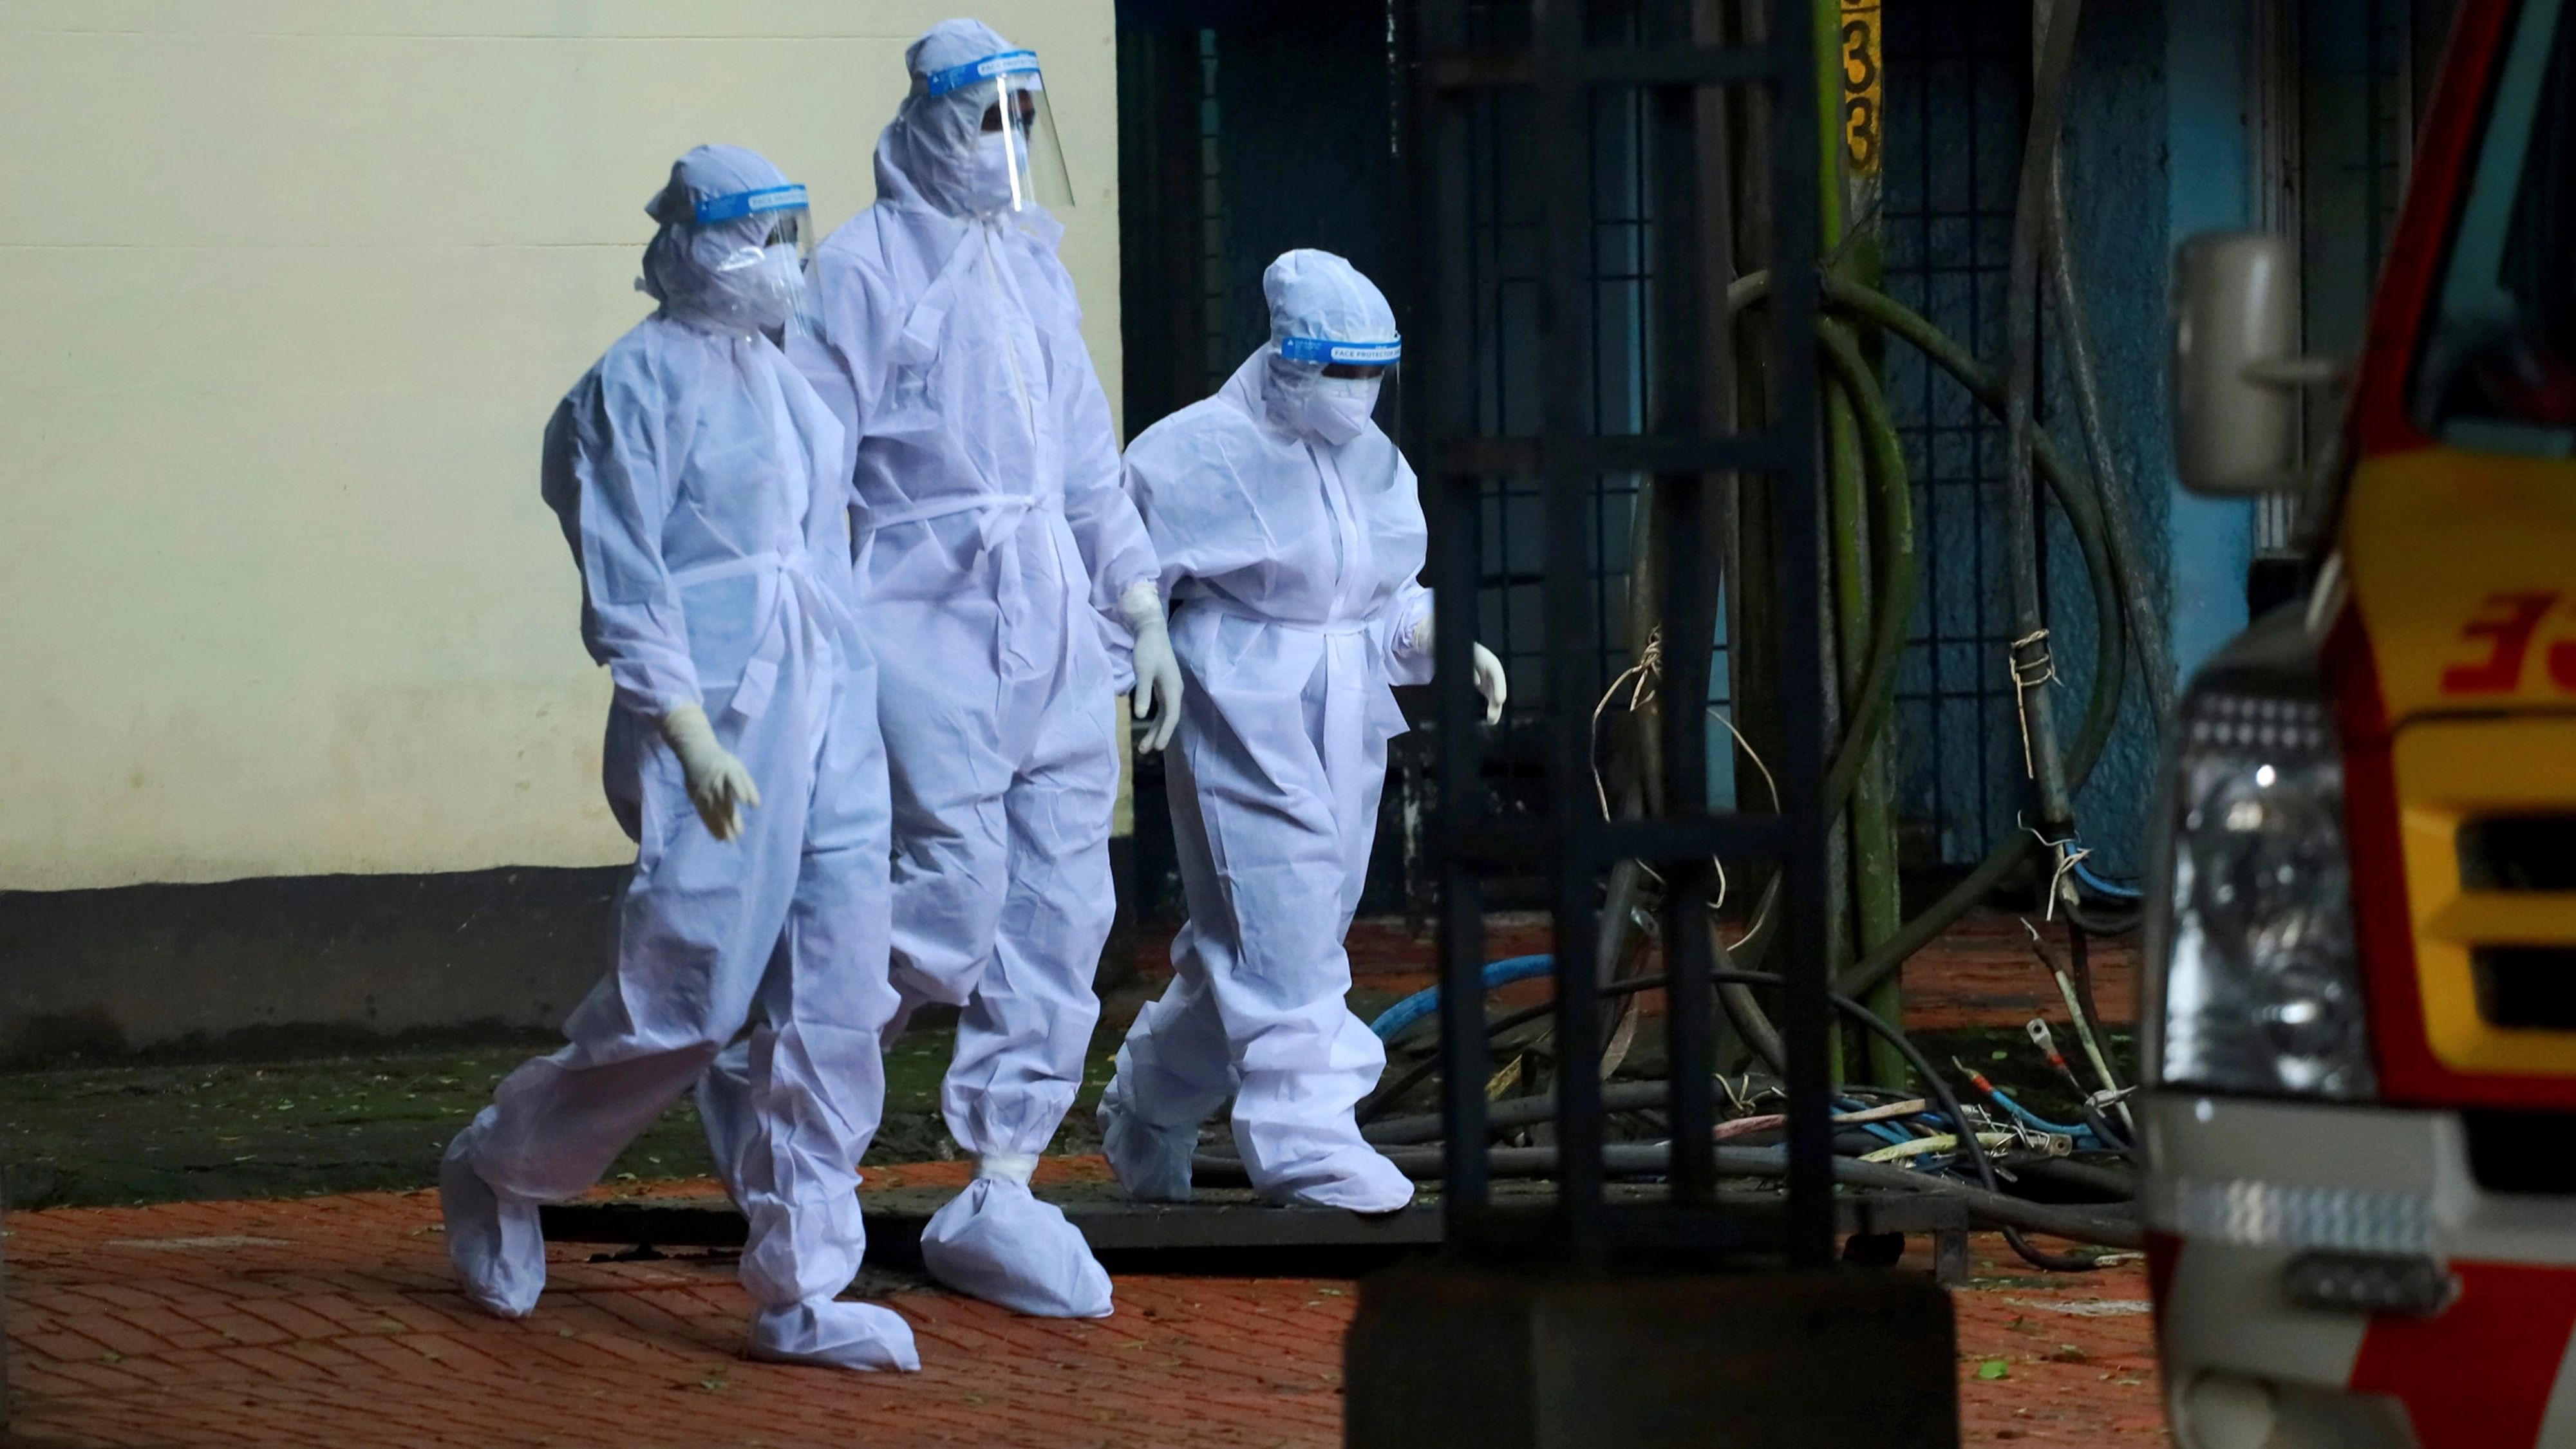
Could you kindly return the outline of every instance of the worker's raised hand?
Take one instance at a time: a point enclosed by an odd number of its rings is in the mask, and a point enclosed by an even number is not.
[[[749,771],[736,756],[721,746],[701,706],[685,702],[663,717],[658,727],[682,766],[687,792],[707,829],[719,841],[730,841],[740,833],[740,811],[758,807],[761,798]]]
[[[1157,588],[1150,582],[1140,582],[1129,589],[1119,602],[1134,637],[1133,654],[1135,686],[1132,698],[1133,718],[1148,725],[1137,746],[1140,753],[1156,753],[1166,746],[1177,730],[1183,679],[1169,641],[1167,624]]]

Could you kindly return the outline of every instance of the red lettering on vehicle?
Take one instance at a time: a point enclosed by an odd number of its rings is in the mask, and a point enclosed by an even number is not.
[[[2440,684],[2445,693],[2462,694],[2510,693],[2519,686],[2525,657],[2540,621],[2559,600],[2556,591],[2502,592],[2489,595],[2481,607],[2481,615],[2461,627],[2463,641],[2490,640],[2487,656],[2478,662],[2450,666],[2443,671]],[[2551,650],[2553,676],[2557,671],[2560,645]],[[2576,670],[2576,651],[2571,651],[2570,668]]]
[[[2563,690],[2576,692],[2576,639],[2564,639],[2551,644],[2547,656],[2547,668],[2553,682]]]

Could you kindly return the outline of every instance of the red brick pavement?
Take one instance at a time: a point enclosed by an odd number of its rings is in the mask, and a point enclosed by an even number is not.
[[[502,1323],[468,1306],[453,1288],[440,1245],[434,1193],[30,1213],[13,1218],[9,1321],[14,1428],[32,1445],[55,1446],[623,1446],[952,1444],[1251,1446],[1331,1444],[1339,1435],[1339,1342],[1351,1305],[1347,1283],[1127,1279],[1114,1318],[1087,1324],[1028,1319],[938,1292],[903,1292],[889,1301],[913,1323],[928,1370],[919,1375],[861,1376],[750,1363],[736,1356],[746,1308],[729,1266],[685,1260],[591,1264],[584,1249],[556,1249],[548,1295],[530,1320]]]
[[[2135,1262],[2087,1274],[2039,1276],[2011,1255],[1998,1235],[1975,1237],[1975,1279],[1954,1296],[1965,1446],[2005,1443],[2044,1445],[2168,1444],[2143,1265]]]
[[[1340,1338],[1356,1300],[1347,1282],[1130,1277],[1119,1282],[1119,1313],[1092,1324],[1029,1319],[935,1291],[901,1291],[887,1300],[914,1323],[927,1369],[917,1376],[860,1376],[749,1363],[736,1355],[746,1307],[726,1264],[693,1260],[593,1264],[579,1248],[555,1250],[549,1294],[530,1320],[503,1323],[471,1309],[451,1286],[432,1193],[32,1212],[11,1219],[10,1389],[17,1442],[52,1449],[140,1446],[621,1446],[985,1445],[1328,1446],[1340,1438]],[[2146,1296],[2135,1266],[2081,1278],[2026,1279],[1991,1259],[1979,1286],[1957,1296],[1968,1442],[2160,1442],[2147,1318],[2118,1310]],[[957,1166],[938,1164],[885,1177],[925,1186]],[[2109,1317],[2065,1311],[2109,1300]]]

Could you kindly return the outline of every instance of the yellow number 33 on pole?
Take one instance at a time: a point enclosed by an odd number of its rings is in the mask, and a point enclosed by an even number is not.
[[[1847,163],[1853,176],[1869,177],[1879,172],[1884,76],[1881,60],[1881,0],[1840,0],[1840,39],[1843,136]]]

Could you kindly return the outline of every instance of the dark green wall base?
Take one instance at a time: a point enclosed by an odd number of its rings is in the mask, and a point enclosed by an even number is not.
[[[513,868],[451,874],[277,878],[199,885],[150,885],[72,892],[0,892],[0,1068],[147,1057],[283,1058],[403,1044],[546,1040],[606,967],[612,909],[625,867],[585,869]],[[1124,909],[1099,971],[1103,991],[1133,979],[1135,927]],[[1113,869],[1126,899],[1133,841],[1112,841]]]
[[[152,885],[58,893],[0,892],[0,1065],[148,1055],[296,1055],[397,1038],[489,1038],[548,1031],[579,1000],[603,967],[610,911],[625,869],[520,868],[433,875],[274,878],[201,885]]]

